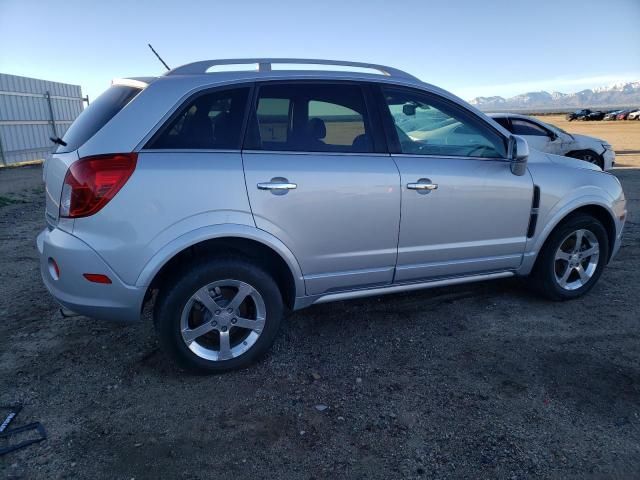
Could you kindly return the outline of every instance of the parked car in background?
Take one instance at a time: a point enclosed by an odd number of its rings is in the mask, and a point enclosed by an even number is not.
[[[565,116],[568,121],[576,120],[591,121],[598,121],[603,119],[605,114],[601,111],[593,111],[589,109],[582,109],[570,113]]]
[[[612,121],[616,120],[617,115],[621,113],[623,111],[621,110],[617,110],[606,113],[605,116],[604,114],[603,120],[608,121]]]
[[[527,141],[452,94],[391,67],[359,63],[297,59],[205,60],[173,69],[162,76],[117,80],[76,119],[44,166],[47,226],[37,238],[42,278],[49,291],[66,308],[97,319],[139,322],[145,303],[153,301],[154,321],[163,349],[182,366],[200,371],[217,372],[246,366],[268,351],[287,312],[320,303],[515,276],[528,277],[531,285],[550,300],[571,300],[588,293],[619,249],[627,211],[624,193],[617,178],[586,162],[529,149]],[[308,69],[276,70],[271,64],[302,65]],[[211,67],[240,65],[237,71],[211,72]]]
[[[526,139],[530,147],[545,152],[580,159],[596,165],[605,170],[613,168],[615,161],[615,153],[612,147],[607,141],[589,136],[569,133],[560,128],[525,115],[506,113],[494,113],[489,115],[513,134],[521,136]]]
[[[628,116],[631,112],[635,111],[635,109],[625,109],[627,110],[623,110],[617,114],[616,119],[617,120],[626,120]]]
[[[627,120],[640,120],[640,109],[638,110],[633,111],[629,113],[628,112]]]

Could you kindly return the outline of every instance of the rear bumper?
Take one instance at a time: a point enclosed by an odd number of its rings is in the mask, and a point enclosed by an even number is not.
[[[126,285],[100,257],[93,249],[77,238],[59,229],[46,229],[37,236],[37,246],[40,256],[40,269],[43,281],[48,290],[62,306],[79,314],[102,320],[133,322],[140,319],[143,300],[146,292],[145,288]],[[95,273],[107,275],[111,280],[111,284],[91,283],[83,277],[83,273]],[[55,272],[49,262],[50,257],[57,263],[60,273],[59,277],[55,279]]]

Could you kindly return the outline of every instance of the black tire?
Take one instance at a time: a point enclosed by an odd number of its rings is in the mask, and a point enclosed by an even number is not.
[[[545,243],[539,255],[530,278],[531,283],[540,293],[551,300],[560,301],[573,299],[584,295],[595,285],[608,261],[609,249],[609,244],[607,232],[599,220],[588,214],[578,213],[569,217],[556,227]],[[563,241],[572,233],[580,229],[588,230],[594,234],[599,244],[599,256],[596,268],[590,279],[581,287],[574,290],[568,290],[561,287],[556,277],[556,263],[555,256]]]
[[[591,163],[596,165],[602,169],[604,168],[604,161],[602,156],[592,150],[580,150],[572,152],[567,156]]]
[[[270,274],[261,268],[242,258],[214,258],[201,260],[182,269],[175,277],[175,282],[160,289],[154,311],[154,320],[162,349],[182,368],[201,373],[216,373],[246,367],[264,355],[271,346],[277,335],[284,311],[282,295],[276,283]],[[209,360],[194,353],[183,339],[181,331],[181,318],[183,310],[196,291],[210,283],[230,279],[248,284],[261,296],[266,312],[263,328],[254,344],[245,352],[233,358],[222,360]],[[228,330],[230,336],[233,327],[229,326]]]

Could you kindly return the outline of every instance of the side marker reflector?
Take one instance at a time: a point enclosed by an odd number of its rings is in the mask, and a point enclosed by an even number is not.
[[[111,279],[107,276],[103,274],[85,273],[82,275],[89,281],[95,283],[106,284],[110,284],[112,283]]]

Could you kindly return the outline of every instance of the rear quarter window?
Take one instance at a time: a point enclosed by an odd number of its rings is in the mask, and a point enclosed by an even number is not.
[[[63,138],[67,145],[61,146],[57,149],[57,153],[63,153],[75,151],[90,139],[139,93],[143,90],[130,86],[118,85],[114,85],[107,90],[93,102],[80,114],[67,131]]]
[[[246,87],[232,89],[222,90],[201,94],[186,103],[170,121],[160,129],[158,133],[151,139],[145,149],[240,149],[241,134],[250,88]]]

